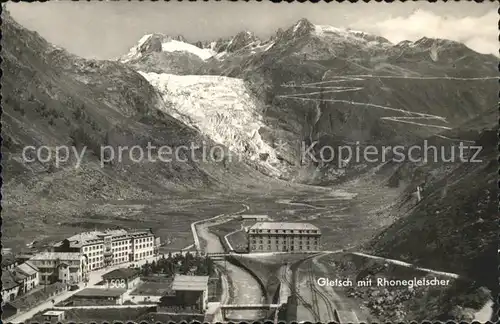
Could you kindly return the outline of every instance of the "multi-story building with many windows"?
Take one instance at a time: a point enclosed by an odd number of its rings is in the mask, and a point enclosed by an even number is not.
[[[54,245],[54,251],[79,252],[88,258],[88,268],[90,271],[113,265],[141,260],[152,256],[157,255],[160,243],[158,238],[156,238],[151,230],[145,230],[130,232],[123,230],[115,230],[87,232],[75,235]]]
[[[247,233],[248,237],[248,248],[249,252],[277,252],[284,251],[289,252],[312,251],[319,251],[321,234],[320,230],[314,225],[306,223],[260,222],[250,226]]]

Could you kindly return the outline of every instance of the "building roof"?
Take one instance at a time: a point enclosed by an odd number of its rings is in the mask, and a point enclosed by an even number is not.
[[[86,288],[74,294],[74,296],[81,297],[119,297],[125,293],[127,289],[111,289],[91,288]]]
[[[36,253],[30,252],[28,253],[26,253],[18,254],[16,258],[18,260],[27,260],[33,257]]]
[[[1,278],[2,284],[2,291],[7,290],[9,290],[16,287],[17,286],[19,286],[19,283],[16,282],[16,278],[15,277],[11,272],[6,270],[2,270],[2,274]]]
[[[23,273],[24,272],[16,271],[15,268],[12,272],[12,274],[14,277],[16,282],[22,282],[29,276]]]
[[[182,275],[176,274],[173,281],[172,286],[172,290],[189,291],[201,291],[207,289],[208,285],[209,276],[194,276]]]
[[[102,276],[103,279],[127,279],[135,277],[139,274],[139,270],[131,268],[120,268],[109,272],[103,275]]]
[[[153,234],[151,229],[141,230],[137,230],[130,232],[124,229],[117,229],[113,230],[97,231],[84,232],[74,235],[66,239],[69,243],[70,247],[78,248],[87,245],[103,243],[103,237],[111,235],[112,239],[113,240],[128,239],[134,237],[148,236]],[[61,246],[63,243],[63,241],[54,244],[54,246]]]
[[[63,310],[50,310],[48,311],[44,313],[43,312],[43,316],[58,316],[65,313],[64,312]]]
[[[10,253],[5,253],[7,254],[2,254],[2,258],[1,262],[2,268],[4,267],[8,267],[15,264],[16,263],[16,259],[14,255]]]
[[[244,219],[248,219],[263,218],[267,219],[270,217],[267,215],[263,215],[265,214],[259,215],[254,215],[246,214],[241,216]]]
[[[1,253],[2,257],[6,255],[12,254],[12,248],[8,248],[2,247],[1,249]]]
[[[38,268],[32,264],[28,261],[26,262],[21,264],[16,267],[15,270],[21,272],[26,275],[29,276],[34,274],[38,272]]]
[[[250,227],[250,229],[281,230],[319,230],[317,227],[309,223],[304,223],[284,222],[258,222]]]
[[[101,243],[104,237],[109,235],[113,236],[126,235],[127,231],[123,229],[119,229],[117,230],[95,231],[86,232],[78,233],[66,239],[70,242],[70,247],[82,247],[80,246],[96,243]]]

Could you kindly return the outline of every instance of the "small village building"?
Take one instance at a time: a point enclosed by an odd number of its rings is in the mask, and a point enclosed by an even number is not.
[[[117,305],[122,304],[123,300],[122,299],[123,295],[126,291],[126,289],[113,289],[91,288],[87,288],[78,292],[71,297],[71,302],[72,300],[74,306],[82,306],[105,305]]]
[[[205,311],[208,305],[208,284],[209,276],[192,276],[182,275],[176,274],[172,283],[172,289],[175,293],[175,298],[180,305],[184,305],[187,307],[193,308],[194,310]]]
[[[2,282],[2,300],[5,301],[12,301],[16,298],[19,293],[20,287],[21,286],[16,280],[15,276],[8,270],[2,270],[2,274],[1,278]]]
[[[13,254],[8,250],[3,249],[2,252],[2,257],[1,264],[2,270],[13,270],[18,264],[18,262]]]
[[[28,261],[17,266],[13,270],[18,281],[21,285],[21,290],[25,293],[33,289],[39,285],[39,271],[37,267],[33,264]]]
[[[14,305],[10,302],[6,302],[4,301],[6,300],[2,301],[2,319],[7,319],[11,317],[16,315],[18,312],[19,311],[16,305]]]
[[[83,255],[77,252],[42,252],[34,255],[29,261],[32,264],[37,267],[40,273],[39,283],[49,284],[58,281],[71,284],[76,284],[86,279],[88,273],[87,262],[87,258]]]
[[[32,258],[36,255],[36,253],[30,252],[27,252],[23,253],[16,255],[17,264],[20,264],[25,262]]]
[[[130,268],[119,268],[121,269],[116,269],[103,275],[102,277],[106,284],[106,287],[110,289],[116,288],[125,289],[132,289],[138,286],[140,282],[140,272],[138,269]]]
[[[265,221],[269,221],[270,219],[268,215],[243,215],[240,217],[244,220],[251,220],[260,222]]]
[[[50,322],[55,321],[59,322],[64,320],[65,318],[65,312],[61,310],[51,310],[44,313],[43,312],[43,316],[44,320]]]
[[[49,301],[67,290],[67,285],[59,282],[49,285],[26,294],[19,294],[14,300],[2,302],[2,318],[7,319],[15,315],[20,313],[24,313],[31,310],[39,304],[40,302]]]

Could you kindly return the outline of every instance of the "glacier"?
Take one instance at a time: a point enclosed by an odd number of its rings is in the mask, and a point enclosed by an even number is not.
[[[178,51],[187,52],[195,55],[199,57],[203,60],[207,60],[216,54],[212,49],[203,49],[191,44],[180,41],[175,40],[171,40],[162,44],[162,52],[174,52]]]
[[[232,152],[256,162],[267,170],[270,175],[279,177],[282,173],[281,163],[278,159],[276,151],[260,137],[259,129],[265,126],[258,101],[252,95],[242,79],[222,76],[208,75],[180,75],[138,71],[159,93],[165,103],[171,103],[160,108],[168,114],[197,129],[212,140],[229,148]],[[261,159],[262,154],[266,155],[268,159]]]

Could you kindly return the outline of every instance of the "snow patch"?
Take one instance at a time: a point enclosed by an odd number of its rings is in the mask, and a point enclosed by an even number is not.
[[[301,25],[302,23],[302,21],[300,21],[294,26],[293,31],[294,35],[295,34]]]
[[[162,43],[162,51],[167,52],[174,52],[181,51],[188,52],[195,55],[199,57],[203,60],[206,60],[210,58],[215,55],[214,51],[210,49],[203,49],[191,44],[175,40],[171,40],[165,43]]]
[[[264,50],[265,51],[267,51],[275,45],[275,42],[273,42],[267,46]]]
[[[158,90],[164,101],[172,103],[173,107],[166,112],[187,124],[197,128],[203,133],[216,142],[225,145],[231,150],[263,165],[274,175],[278,176],[282,173],[276,168],[280,163],[273,148],[263,141],[258,130],[265,125],[256,102],[241,79],[222,76],[206,75],[186,75],[182,76],[170,74],[145,73],[137,71]],[[260,154],[269,154],[267,161],[260,160]]]
[[[348,28],[339,28],[327,25],[314,25],[314,34],[319,37],[329,37],[335,39],[335,37],[342,41],[350,41],[359,43],[363,43],[370,47],[375,46],[386,45],[390,45],[390,42],[385,42],[377,38],[373,35],[362,31],[352,30]]]
[[[263,52],[268,51],[273,45],[274,47],[275,42],[270,42],[272,43],[267,42],[263,44],[256,44],[254,47],[255,50],[261,50],[261,48]]]
[[[226,50],[225,52],[224,50],[223,52],[221,52],[215,55],[214,57],[218,60],[222,60],[227,54]]]

